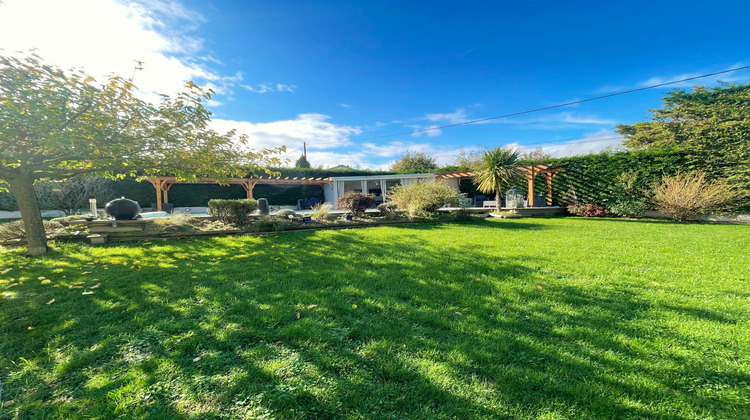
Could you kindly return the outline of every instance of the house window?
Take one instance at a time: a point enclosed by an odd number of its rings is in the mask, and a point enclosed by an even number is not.
[[[344,193],[354,192],[358,192],[361,193],[362,191],[362,185],[361,181],[344,181]]]

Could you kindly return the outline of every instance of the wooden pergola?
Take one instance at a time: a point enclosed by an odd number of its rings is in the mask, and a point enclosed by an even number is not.
[[[240,185],[245,189],[247,198],[253,198],[253,188],[258,184],[285,185],[331,185],[332,180],[322,178],[292,177],[294,178],[286,177],[284,178],[278,177],[236,178],[232,178],[227,180],[218,180],[211,178],[203,178],[193,181],[179,181],[174,177],[161,176],[157,177],[146,178],[146,180],[152,184],[156,190],[156,201],[158,210],[162,211],[162,204],[168,202],[168,193],[171,187],[176,184],[213,184],[217,183],[221,184]]]
[[[534,206],[534,180],[538,174],[544,174],[547,182],[547,186],[546,205],[552,206],[552,180],[557,173],[563,170],[563,168],[554,168],[545,164],[531,164],[527,165],[519,166],[518,169],[524,172],[528,183],[528,203],[529,207]],[[436,175],[436,179],[465,179],[472,178],[475,174],[471,171],[455,171],[451,172],[440,173]]]

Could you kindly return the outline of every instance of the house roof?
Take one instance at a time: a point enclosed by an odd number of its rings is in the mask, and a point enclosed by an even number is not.
[[[378,175],[353,176],[335,177],[328,178],[332,181],[355,181],[370,180],[393,179],[416,178],[434,178],[436,174],[432,173],[420,173],[418,174],[400,174]]]

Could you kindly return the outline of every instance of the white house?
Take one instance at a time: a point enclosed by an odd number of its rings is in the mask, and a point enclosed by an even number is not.
[[[362,176],[336,177],[331,177],[331,185],[323,185],[323,188],[325,201],[332,204],[334,208],[337,208],[336,204],[339,197],[350,192],[357,192],[370,193],[375,195],[377,203],[382,203],[387,197],[388,191],[398,185],[408,185],[421,180],[425,182],[434,182],[437,176],[432,173],[421,173],[419,174],[374,175]]]

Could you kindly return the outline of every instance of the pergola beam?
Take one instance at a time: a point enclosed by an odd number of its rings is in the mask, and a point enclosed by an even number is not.
[[[546,205],[552,206],[552,180],[557,173],[563,170],[563,168],[553,168],[549,165],[545,164],[532,164],[517,167],[519,170],[525,173],[528,186],[528,204],[530,207],[535,205],[534,194],[534,180],[538,174],[545,174],[547,184]],[[474,173],[470,171],[455,171],[435,174],[437,179],[464,179],[473,177]]]
[[[175,184],[219,184],[240,185],[245,189],[247,198],[252,200],[254,186],[258,184],[285,185],[332,185],[332,180],[319,178],[317,180],[312,178],[308,179],[297,179],[297,176],[293,179],[285,178],[286,179],[268,177],[268,179],[259,178],[235,178],[218,180],[213,178],[203,178],[192,181],[179,181],[174,177],[165,177],[158,177],[146,178],[147,181],[153,185],[156,191],[156,198],[157,210],[161,211],[164,203],[168,203],[168,190]]]

